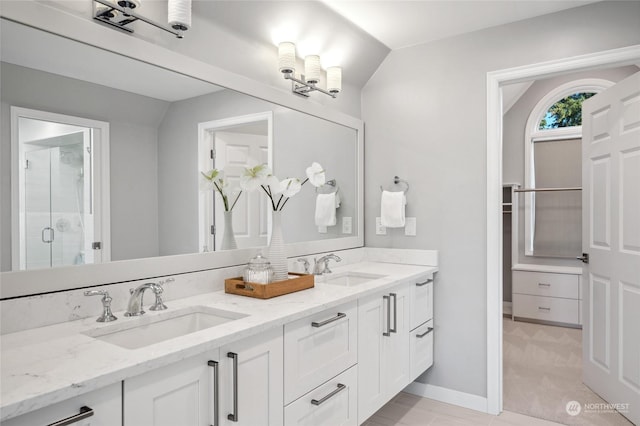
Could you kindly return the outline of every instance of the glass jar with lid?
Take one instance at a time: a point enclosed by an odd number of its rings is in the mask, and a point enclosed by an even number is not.
[[[269,261],[260,253],[259,253],[249,261],[247,266],[244,271],[243,275],[243,279],[245,282],[249,282],[261,284],[269,284],[272,280],[273,274],[273,270]]]

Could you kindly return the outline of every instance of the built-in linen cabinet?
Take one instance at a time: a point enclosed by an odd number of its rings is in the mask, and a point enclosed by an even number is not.
[[[358,351],[360,355],[358,359],[358,415],[360,424],[364,421],[410,383],[409,323],[410,319],[409,299],[411,295],[409,285],[400,285],[387,292],[363,299],[359,302],[358,315]]]
[[[283,425],[283,388],[282,384],[283,370],[282,328],[278,327],[264,333],[232,343],[221,348],[124,380],[124,425],[169,426],[182,425],[186,426],[223,425]]]
[[[22,426],[64,424],[76,426],[115,426],[122,425],[122,402],[121,381],[108,386],[28,413],[2,422],[2,426]],[[67,423],[60,422],[68,419]]]

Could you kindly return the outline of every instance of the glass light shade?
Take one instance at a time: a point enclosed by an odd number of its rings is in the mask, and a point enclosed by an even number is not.
[[[305,76],[306,82],[315,84],[319,82],[320,80],[321,69],[320,64],[320,57],[316,55],[309,55],[305,57]]]
[[[342,81],[341,83],[342,77],[342,71],[341,67],[329,67],[327,70],[327,90],[331,93],[338,93],[341,91]]]
[[[191,27],[191,16],[192,4],[191,0],[168,0],[168,23],[173,29],[185,31]]]
[[[278,47],[279,68],[282,73],[289,74],[295,72],[296,58],[295,48],[295,44],[290,42],[281,42]]]
[[[134,9],[141,6],[141,0],[117,0],[118,5],[122,7],[127,7],[131,9]]]

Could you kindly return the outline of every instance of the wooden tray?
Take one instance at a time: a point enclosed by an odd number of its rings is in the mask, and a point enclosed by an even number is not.
[[[290,278],[286,280],[274,282],[267,284],[244,282],[242,277],[225,279],[225,292],[227,293],[263,299],[267,299],[303,290],[314,287],[314,276],[309,274],[302,274],[289,272],[289,276],[297,276],[294,278]]]

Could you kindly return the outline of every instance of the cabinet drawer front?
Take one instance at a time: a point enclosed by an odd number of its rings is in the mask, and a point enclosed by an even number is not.
[[[433,365],[433,342],[434,336],[433,325],[433,321],[430,320],[417,328],[410,333],[410,357],[411,379],[412,381]]]
[[[537,296],[514,294],[513,299],[513,313],[515,317],[530,318],[534,319],[574,324],[579,324],[579,300],[569,299]]]
[[[342,426],[357,426],[357,365],[356,365],[308,393],[285,407],[285,426],[311,425]]]
[[[357,360],[357,302],[355,301],[322,312],[285,325],[284,342],[284,372],[285,404],[289,403],[355,364]]]
[[[85,420],[81,420],[73,425],[82,426],[88,425],[95,426],[114,426],[122,424],[122,400],[121,383],[119,382],[108,386],[73,398],[2,422],[2,426],[47,425],[80,414],[80,407],[87,406],[93,410],[93,415]]]
[[[410,324],[410,329],[412,330],[421,324],[433,318],[433,274],[428,274],[417,279],[414,285],[411,286],[411,299],[410,313],[411,317]]]
[[[560,297],[564,298],[579,299],[579,275],[520,271],[513,271],[513,293],[541,296]]]

